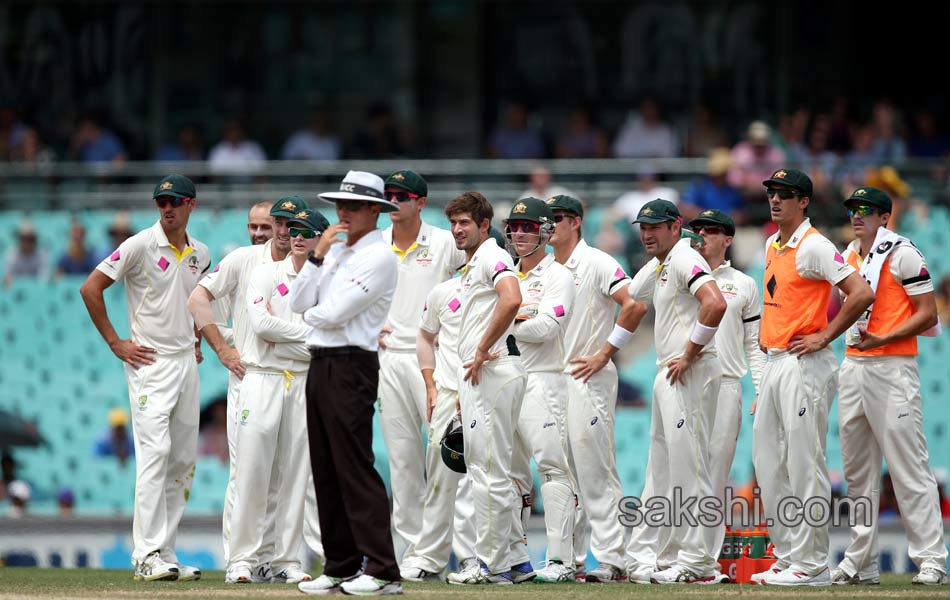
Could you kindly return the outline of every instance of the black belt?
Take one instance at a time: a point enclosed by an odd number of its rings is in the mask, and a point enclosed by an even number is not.
[[[372,355],[376,355],[377,353],[355,346],[344,346],[340,347],[309,347],[310,354],[313,359],[332,356],[361,354]]]

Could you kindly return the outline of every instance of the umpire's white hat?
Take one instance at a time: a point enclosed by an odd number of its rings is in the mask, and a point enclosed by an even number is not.
[[[339,191],[318,194],[318,198],[327,203],[335,203],[339,201],[363,201],[380,204],[382,212],[391,212],[399,210],[398,206],[385,198],[384,191],[384,182],[382,178],[374,174],[367,172],[351,170],[347,174],[340,185]]]

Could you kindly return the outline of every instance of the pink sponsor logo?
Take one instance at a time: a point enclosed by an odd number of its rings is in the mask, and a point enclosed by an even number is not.
[[[559,305],[554,307],[554,313],[556,317],[562,317],[565,315],[565,311],[563,305]]]
[[[259,297],[258,297],[254,300],[253,304],[257,304],[263,301],[264,298],[261,296]]]
[[[168,267],[170,263],[169,262],[165,257],[161,257],[158,261],[157,263],[160,269],[164,272]]]
[[[844,260],[841,254],[836,251],[834,255],[834,261],[841,264],[844,264]]]
[[[499,272],[504,270],[508,268],[507,267],[504,262],[500,261],[495,265],[494,270],[495,272]]]
[[[615,273],[614,276],[618,278],[623,278],[627,277],[627,276],[623,269],[619,267],[618,268]]]
[[[110,256],[110,261],[116,261],[120,259],[120,252],[117,248]]]
[[[702,268],[698,265],[694,265],[693,269],[692,267],[691,275],[695,276],[696,275],[704,272]]]
[[[220,269],[220,262],[212,271],[212,273],[217,273]]]
[[[460,301],[456,298],[453,298],[448,304],[448,306],[453,313],[458,311],[461,305]]]
[[[922,267],[919,273],[919,276],[925,277],[930,275],[928,270],[924,267]]]
[[[286,296],[289,291],[288,287],[283,283],[280,283],[276,288],[278,292],[279,292],[281,296]]]

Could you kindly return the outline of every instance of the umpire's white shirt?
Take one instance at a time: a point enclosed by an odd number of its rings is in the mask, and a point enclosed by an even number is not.
[[[564,266],[556,262],[553,255],[548,255],[533,269],[526,273],[518,273],[522,298],[519,314],[529,316],[526,320],[515,320],[515,335],[525,369],[530,373],[564,371],[566,364],[564,337],[570,318],[576,293],[571,274]]]
[[[322,266],[318,267],[308,261],[291,286],[290,296],[292,309],[303,314],[304,321],[313,328],[307,336],[307,345],[321,348],[355,346],[371,351],[378,351],[378,336],[385,324],[397,283],[398,260],[378,230],[372,230],[351,246],[339,243],[332,246]]]
[[[439,389],[458,391],[458,377],[462,364],[458,354],[458,348],[461,320],[461,277],[456,277],[440,283],[433,288],[426,299],[422,315],[421,329],[438,337],[438,345],[436,349],[436,365],[433,377]]]
[[[297,277],[290,255],[285,260],[261,265],[253,270],[247,288],[244,302],[251,334],[242,354],[242,363],[247,367],[269,370],[298,372],[307,370],[310,357],[304,342],[311,328],[304,323],[302,316],[291,309],[289,299],[290,288]]]
[[[180,251],[170,244],[159,221],[153,226],[127,239],[109,256],[98,265],[97,269],[115,282],[124,278],[131,340],[138,345],[153,348],[160,355],[178,354],[188,350],[194,351],[196,341],[193,318],[187,307],[187,301],[202,275],[210,267],[210,258],[207,246],[186,233],[188,245]]]
[[[435,285],[452,277],[453,273],[466,263],[465,252],[457,249],[452,233],[423,222],[415,242],[404,252],[392,245],[392,226],[382,231],[382,238],[390,245],[398,258],[399,272],[397,285],[388,317],[388,324],[393,330],[386,340],[387,348],[396,351],[414,351],[420,318],[427,295]]]
[[[498,282],[507,277],[516,277],[511,257],[508,252],[500,248],[494,239],[489,238],[480,245],[466,266],[462,275],[461,283],[462,297],[462,313],[459,340],[459,355],[463,363],[473,359],[479,343],[490,324],[497,303],[498,295],[495,288]],[[498,353],[503,357],[508,355],[506,342],[513,329],[510,327],[489,350],[490,353]]]
[[[681,239],[673,247],[662,263],[652,267],[657,271],[653,301],[656,312],[656,318],[654,330],[658,365],[664,365],[681,356],[685,351],[690,334],[698,317],[700,303],[693,294],[706,283],[713,281],[708,264],[702,256],[691,247],[689,239]],[[715,339],[704,347],[703,352],[707,355],[716,355]],[[643,268],[650,268],[653,263],[649,263]]]
[[[581,239],[564,265],[571,273],[576,291],[573,314],[566,329],[564,342],[567,359],[592,355],[601,349],[613,327],[617,310],[617,303],[610,297],[613,293],[629,284],[629,278],[615,259],[601,250],[591,247]],[[566,373],[575,367],[568,365],[565,369]]]

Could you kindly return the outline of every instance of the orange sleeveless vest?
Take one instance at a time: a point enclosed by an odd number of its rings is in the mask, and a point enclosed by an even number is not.
[[[780,255],[775,247],[770,245],[767,251],[764,281],[762,321],[760,332],[760,344],[766,348],[785,349],[792,337],[819,332],[827,327],[827,315],[831,286],[828,281],[807,279],[799,276],[796,266],[797,250],[808,236],[818,232],[814,227],[810,227],[795,248],[788,248]]]
[[[875,334],[891,332],[913,315],[913,306],[902,285],[895,280],[889,268],[890,255],[882,266],[873,308],[868,325],[868,331]],[[850,346],[846,347],[846,354],[853,356],[906,355],[914,356],[918,354],[916,336],[914,336],[866,351],[860,351]],[[848,262],[857,270],[861,270],[857,253],[849,253]]]

